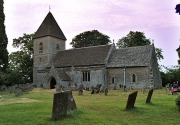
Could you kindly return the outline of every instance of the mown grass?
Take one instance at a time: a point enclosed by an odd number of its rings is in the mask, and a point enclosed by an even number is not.
[[[127,101],[128,95],[135,90],[125,92],[121,89],[117,90],[109,90],[108,95],[109,96],[105,96],[104,93],[94,94],[90,94],[90,91],[84,91],[82,96],[79,96],[77,91],[73,91],[73,95],[77,106],[77,110],[68,113],[67,117],[63,117],[59,120],[55,121],[51,120],[52,114],[53,96],[56,90],[50,90],[39,88],[34,88],[31,92],[23,94],[22,96],[17,97],[13,94],[9,94],[8,92],[0,92],[1,97],[0,102],[0,125],[93,125],[91,124],[98,125],[163,125],[167,125],[171,124],[176,125],[180,124],[180,114],[175,104],[175,100],[178,95],[168,95],[168,92],[165,91],[165,89],[154,90],[151,101],[150,105],[145,103],[147,98],[148,90],[145,91],[145,93],[138,92],[137,99],[136,98],[135,108],[131,110],[125,110],[126,105]]]

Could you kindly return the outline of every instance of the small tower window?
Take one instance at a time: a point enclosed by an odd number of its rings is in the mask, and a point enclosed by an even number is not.
[[[132,76],[132,82],[136,82],[136,75],[134,73]]]
[[[43,53],[43,44],[42,41],[39,45],[39,53]]]
[[[40,62],[42,62],[42,59],[40,57]]]
[[[56,50],[60,50],[59,44],[56,44]]]

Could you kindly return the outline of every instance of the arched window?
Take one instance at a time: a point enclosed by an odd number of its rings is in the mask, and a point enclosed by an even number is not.
[[[43,44],[42,41],[39,45],[39,53],[43,53]]]
[[[134,73],[132,76],[132,82],[136,82],[136,75]]]

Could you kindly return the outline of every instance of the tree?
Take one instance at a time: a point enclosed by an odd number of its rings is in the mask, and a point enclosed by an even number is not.
[[[0,0],[0,71],[5,72],[6,69],[8,65],[8,55],[7,46],[8,42],[7,35],[6,35],[4,22],[5,18],[4,11],[4,6],[3,8],[4,1],[2,0]]]
[[[175,10],[176,8],[176,13],[179,13],[180,16],[180,4],[177,4]]]
[[[71,43],[69,44],[72,45],[73,48],[78,48],[91,46],[104,45],[108,45],[106,44],[111,43],[111,42],[109,38],[110,37],[106,35],[101,33],[97,30],[94,30],[90,31],[86,31],[77,35],[73,38]]]
[[[128,34],[124,37],[123,37],[120,39],[118,41],[116,45],[120,48],[130,47],[137,46],[141,46],[148,45],[152,44],[151,43],[149,38],[148,40],[143,32],[137,32],[139,31],[133,32],[135,31],[130,31],[129,34]],[[155,48],[155,49],[157,60],[159,60],[163,59],[162,51],[163,50],[159,48]]]
[[[176,50],[178,54],[179,59],[178,60],[178,64],[180,64],[180,45]]]
[[[163,85],[166,85],[168,83],[172,83],[178,81],[180,82],[180,74],[179,76],[180,72],[180,67],[179,66],[175,66],[167,67],[164,66],[165,71],[163,72],[161,72],[162,81]]]
[[[24,34],[23,37],[19,37],[18,39],[13,39],[13,47],[21,49],[19,50],[21,51],[14,52],[9,55],[9,68],[10,70],[19,72],[23,78],[25,82],[31,83],[33,80],[33,40],[32,38],[34,34]]]

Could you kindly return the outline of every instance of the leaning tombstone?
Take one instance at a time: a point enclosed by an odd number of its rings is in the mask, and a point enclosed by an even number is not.
[[[54,96],[53,104],[52,115],[52,119],[55,120],[56,120],[62,117],[63,115],[64,117],[67,113],[68,101],[68,93],[66,92],[62,92],[60,93],[55,93]]]
[[[105,94],[107,97],[108,92],[108,88],[106,88],[105,90]]]
[[[153,93],[153,89],[150,89],[148,93],[147,100],[146,98],[146,103],[150,103],[151,98]]]
[[[135,107],[134,106],[136,99],[138,91],[134,91],[136,92],[131,92],[133,93],[129,94],[128,100],[126,105],[126,109],[130,109]]]

